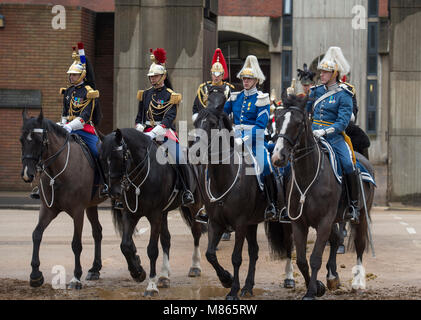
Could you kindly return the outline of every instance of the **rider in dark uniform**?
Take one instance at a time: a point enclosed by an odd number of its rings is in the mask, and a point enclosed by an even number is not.
[[[146,134],[152,139],[159,141],[164,141],[172,158],[175,163],[174,168],[176,169],[183,187],[182,201],[182,205],[186,206],[195,203],[194,197],[189,187],[190,177],[190,172],[185,158],[178,142],[178,138],[175,129],[175,122],[178,106],[181,101],[181,94],[175,93],[172,89],[167,76],[167,71],[165,66],[166,58],[166,54],[165,49],[157,48],[151,55],[152,64],[147,75],[152,85],[149,89],[138,91],[137,98],[139,100],[138,111],[135,121],[135,125],[136,129]]]
[[[96,133],[95,128],[99,123],[101,119],[101,113],[98,100],[99,96],[99,92],[95,86],[95,79],[93,69],[85,55],[83,43],[78,43],[78,54],[74,46],[72,56],[74,61],[67,71],[71,85],[67,88],[61,88],[59,93],[63,94],[63,106],[61,120],[58,124],[71,133],[77,134],[87,145],[96,163],[104,188],[100,189],[100,196],[107,196],[108,187],[105,183],[104,176],[98,160],[98,155],[97,144],[99,139]],[[32,198],[39,198],[39,190],[35,190],[31,195]]]

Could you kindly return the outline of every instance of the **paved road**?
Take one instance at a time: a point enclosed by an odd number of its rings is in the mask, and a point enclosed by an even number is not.
[[[45,285],[38,292],[30,289],[28,283],[32,250],[32,232],[37,222],[39,212],[31,210],[0,210],[0,277],[4,286],[0,286],[0,299],[11,298],[63,298],[76,299],[80,298],[105,299],[111,298],[122,299],[142,299],[142,294],[146,287],[147,280],[140,284],[131,280],[125,260],[120,250],[120,240],[114,229],[109,211],[100,209],[100,218],[103,228],[103,244],[102,248],[103,266],[100,282],[84,282],[85,288],[76,294],[69,290],[59,291],[46,291],[54,276],[52,269],[56,264],[65,267],[67,282],[72,278],[74,258],[71,246],[73,227],[71,218],[63,212],[51,224],[44,234],[40,255],[41,269],[45,278]],[[367,294],[357,295],[350,292],[352,275],[351,270],[356,260],[354,252],[338,256],[338,264],[342,287],[338,292],[325,294],[324,299],[404,299],[421,298],[421,216],[421,210],[403,211],[393,211],[386,208],[377,207],[372,210],[373,228],[376,258],[372,257],[370,252],[365,253],[364,264],[367,274]],[[170,212],[169,217],[169,225],[172,238],[171,249],[171,289],[161,289],[159,299],[223,299],[229,290],[221,287],[214,271],[205,258],[207,235],[202,236],[200,247],[202,256],[202,276],[198,278],[188,278],[187,273],[190,267],[193,248],[193,243],[190,231],[181,218],[178,212]],[[294,263],[297,287],[294,291],[280,287],[285,275],[284,269],[285,263],[271,260],[263,227],[259,225],[258,236],[260,249],[257,267],[254,295],[256,299],[298,299],[304,294],[304,281]],[[145,270],[149,271],[149,265],[146,249],[150,229],[146,219],[142,219],[138,226],[138,234],[135,239],[138,252]],[[93,242],[89,222],[85,219],[83,235],[83,250],[81,260],[84,273],[83,279],[93,260]],[[231,259],[233,240],[221,243],[217,254],[222,264],[230,271],[232,270]],[[241,282],[243,286],[248,265],[247,248],[245,244],[241,277]],[[322,269],[318,276],[320,280],[325,281],[326,272],[324,267],[327,256],[326,250]],[[309,249],[314,238],[314,231],[309,238]],[[158,271],[162,261],[162,252],[158,261]]]

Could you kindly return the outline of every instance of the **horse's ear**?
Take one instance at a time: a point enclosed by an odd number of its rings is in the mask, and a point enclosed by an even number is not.
[[[117,144],[121,144],[122,138],[122,134],[120,129],[118,127],[115,131],[115,140]]]
[[[22,112],[23,123],[24,122],[25,122],[29,119],[26,108],[24,108]]]
[[[37,119],[38,123],[42,124],[44,117],[42,108],[40,112],[40,113]]]

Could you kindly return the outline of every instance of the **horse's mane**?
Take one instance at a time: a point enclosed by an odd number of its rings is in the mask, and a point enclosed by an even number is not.
[[[210,115],[217,118],[219,121],[221,118],[223,122],[226,129],[231,132],[232,130],[232,125],[228,115],[224,112],[215,108],[211,107],[206,107],[208,108],[203,108],[199,113],[197,118],[196,121],[198,121],[202,120],[206,118]]]
[[[307,96],[302,97],[295,95],[290,95],[284,94],[282,97],[282,101],[284,108],[288,108],[294,106],[298,107],[305,108],[306,104],[309,99]]]
[[[150,146],[150,138],[144,134],[133,128],[123,128],[118,130],[122,131],[121,132],[124,140],[127,143],[128,147],[134,150],[140,150],[147,149],[148,146]],[[101,146],[102,152],[105,154],[110,154],[112,150],[115,145],[115,141],[116,131],[113,132],[105,136]],[[153,146],[155,144],[152,144],[152,148]]]
[[[68,133],[65,129],[58,125],[54,122],[53,121],[46,118],[43,118],[41,123],[40,125],[39,119],[35,117],[32,117],[29,119],[23,124],[22,129],[23,132],[26,132],[32,129],[37,128],[41,128],[45,129],[49,132],[53,133],[60,137],[66,138],[68,134]]]

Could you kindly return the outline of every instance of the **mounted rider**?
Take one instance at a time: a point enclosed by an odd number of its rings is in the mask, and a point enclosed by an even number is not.
[[[183,188],[182,199],[182,205],[186,206],[194,203],[194,197],[189,187],[190,181],[190,174],[186,159],[180,147],[177,135],[175,131],[175,121],[177,114],[178,107],[182,98],[181,94],[174,92],[170,83],[165,65],[166,61],[166,51],[160,47],[155,50],[150,49],[152,62],[147,75],[152,86],[145,90],[139,90],[137,96],[139,102],[138,107],[138,112],[135,121],[135,128],[139,131],[158,141],[164,141],[166,148],[167,146],[173,162]]]
[[[228,82],[222,81],[227,79],[229,75],[228,70],[225,59],[222,52],[220,48],[216,48],[212,61],[211,72],[211,76],[212,80],[203,83],[199,85],[192,109],[192,121],[195,121],[200,111],[201,110],[207,107],[208,99],[209,95],[215,87],[223,87],[225,96],[228,101],[231,94],[231,90],[235,87]],[[207,223],[208,217],[205,210],[200,210],[195,217],[196,221],[203,223]]]
[[[360,191],[358,171],[355,165],[355,157],[349,137],[345,135],[345,130],[350,122],[353,111],[353,103],[352,99],[353,95],[348,86],[339,81],[340,77],[349,73],[350,66],[339,47],[330,47],[317,67],[321,72],[320,78],[322,84],[311,88],[310,97],[307,107],[309,112],[313,113],[313,122],[312,127],[314,136],[318,138],[324,137],[331,145],[341,165],[347,188],[350,199],[350,208],[345,218],[350,219],[352,223],[359,223],[359,195]]]
[[[78,52],[76,52],[76,47],[73,47],[72,59],[74,60],[67,72],[69,79],[71,85],[67,88],[61,88],[59,93],[63,94],[63,106],[61,120],[58,124],[68,131],[68,133],[77,134],[85,143],[88,147],[95,161],[104,188],[100,190],[100,196],[106,196],[108,193],[108,187],[105,181],[104,175],[98,159],[98,148],[97,150],[98,137],[95,128],[99,123],[102,116],[98,100],[100,91],[96,90],[94,71],[85,54],[83,43],[78,42]],[[31,198],[39,198],[39,189],[31,194]]]
[[[281,220],[278,205],[278,189],[277,182],[272,169],[269,153],[264,145],[264,132],[270,117],[270,103],[269,94],[258,91],[257,86],[265,81],[265,77],[255,56],[249,55],[246,59],[245,64],[236,77],[242,80],[244,89],[240,92],[233,92],[230,98],[225,105],[224,110],[228,115],[233,114],[233,120],[235,132],[235,144],[244,146],[249,152],[251,147],[252,154],[256,157],[260,173],[264,181],[264,190],[267,198],[268,204],[265,211],[265,220]]]

